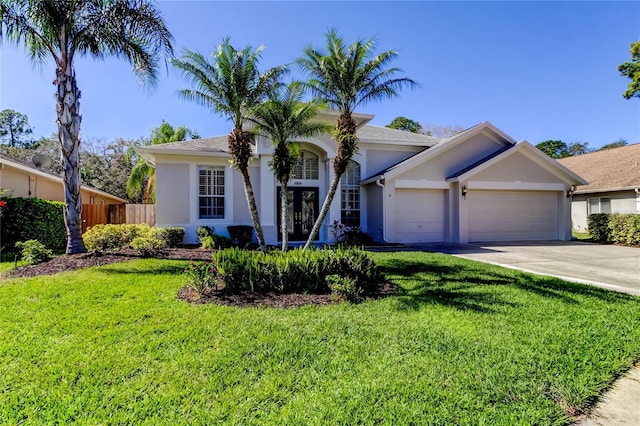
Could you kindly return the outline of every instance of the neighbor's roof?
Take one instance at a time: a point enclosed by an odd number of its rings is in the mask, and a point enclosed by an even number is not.
[[[48,179],[64,184],[61,176],[39,169],[30,163],[4,153],[0,152],[0,165],[4,163],[16,169]],[[81,187],[91,192],[125,203],[126,200],[109,193],[81,183]]]
[[[635,144],[561,159],[556,160],[585,179],[589,184],[578,187],[577,193],[599,192],[632,189],[640,187],[640,144]]]

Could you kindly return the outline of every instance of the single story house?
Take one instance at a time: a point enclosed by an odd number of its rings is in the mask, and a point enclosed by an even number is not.
[[[39,169],[34,165],[0,152],[0,190],[7,191],[1,195],[28,198],[36,198],[54,201],[65,201],[63,181],[60,176]],[[126,200],[94,188],[81,184],[81,195],[83,204],[117,204],[126,203]]]
[[[587,215],[595,213],[640,213],[640,144],[634,144],[561,159],[556,161],[588,180],[588,184],[579,186],[573,191],[572,202],[572,219],[574,229],[578,231],[587,231]]]
[[[567,168],[548,157],[526,141],[517,142],[487,121],[445,139],[369,125],[372,115],[353,114],[358,126],[359,149],[342,180],[318,239],[321,244],[335,242],[333,223],[337,221],[350,226],[359,226],[375,240],[400,243],[419,242],[450,242],[528,240],[571,240],[570,201],[567,195],[572,187],[587,183]],[[217,233],[225,234],[228,225],[252,225],[245,198],[241,175],[230,168],[227,135],[137,148],[138,152],[156,167],[157,226],[181,226],[186,229],[185,242],[197,242],[196,229],[202,225],[213,226]],[[288,186],[290,205],[289,239],[293,242],[306,240],[331,181],[336,148],[330,134],[304,139],[295,172]],[[267,244],[277,244],[279,237],[279,186],[269,166],[273,151],[271,140],[258,136],[255,144],[250,173]],[[328,111],[318,115],[319,119],[335,124],[337,113]]]

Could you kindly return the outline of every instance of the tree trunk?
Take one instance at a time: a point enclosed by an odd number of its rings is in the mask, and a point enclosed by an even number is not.
[[[336,131],[334,133],[337,147],[334,162],[334,176],[318,217],[312,229],[304,248],[304,251],[311,246],[318,235],[321,226],[325,219],[338,187],[341,178],[348,166],[351,159],[358,149],[356,133],[356,124],[349,113],[341,115],[338,120]]]
[[[288,248],[288,240],[287,217],[287,203],[288,199],[287,195],[287,181],[281,183],[281,190],[280,194],[281,200],[281,225],[282,247],[282,251],[285,252]]]
[[[266,249],[266,245],[259,217],[259,215],[250,178],[248,171],[248,168],[244,168],[240,171],[242,175],[246,197],[249,208],[250,214],[253,221],[260,250],[265,253]]]
[[[65,221],[67,232],[67,254],[83,253],[87,251],[82,238],[82,220],[81,216],[82,206],[80,187],[80,169],[79,158],[81,117],[79,111],[79,104],[80,92],[78,88],[75,73],[71,62],[69,60],[57,67],[55,84],[57,85],[56,102],[58,132],[61,150],[63,173],[63,184],[65,195]]]
[[[325,219],[327,215],[336,192],[340,181],[340,176],[334,174],[329,190],[326,196],[321,209],[312,229],[307,241],[303,249],[305,250],[312,246],[313,242],[317,236],[319,232],[321,226]]]

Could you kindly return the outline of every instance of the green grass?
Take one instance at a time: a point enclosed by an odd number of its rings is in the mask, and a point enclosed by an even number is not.
[[[436,254],[418,253],[375,253],[390,278],[401,287],[400,295],[361,304],[291,309],[243,309],[210,305],[192,305],[176,300],[176,292],[185,282],[183,261],[139,260],[41,278],[4,280],[0,286],[0,424],[40,424],[77,422],[83,424],[419,424],[561,424],[571,422],[564,411],[586,406],[640,356],[640,299],[625,295]]]
[[[573,237],[578,240],[583,241],[591,241],[592,239],[592,237],[589,232],[584,232],[584,233],[573,231],[572,234]]]

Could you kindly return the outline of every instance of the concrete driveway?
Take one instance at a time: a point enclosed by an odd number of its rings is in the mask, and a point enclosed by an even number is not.
[[[540,274],[554,276],[570,281],[588,284],[640,296],[640,248],[604,245],[574,241],[563,242],[559,241],[543,242],[507,242],[460,244],[436,243],[414,244],[412,248],[420,250],[445,253],[464,258]]]

